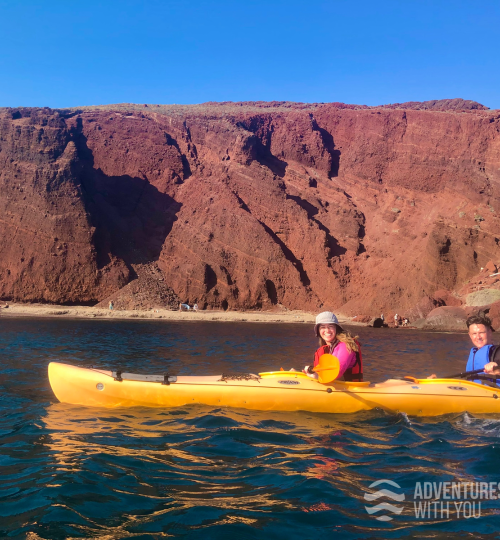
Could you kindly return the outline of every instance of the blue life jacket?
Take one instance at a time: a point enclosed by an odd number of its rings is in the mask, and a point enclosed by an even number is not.
[[[470,371],[477,370],[482,368],[491,361],[490,358],[491,357],[490,350],[495,345],[485,345],[479,349],[474,346],[470,351],[470,352],[466,367],[466,371]],[[481,384],[483,382],[477,378],[474,382]],[[500,380],[497,379],[497,384],[500,384]]]

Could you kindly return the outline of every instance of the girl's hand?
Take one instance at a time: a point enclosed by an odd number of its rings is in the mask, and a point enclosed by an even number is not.
[[[305,368],[301,371],[311,378],[316,379],[318,379],[318,374],[313,371],[312,366],[305,366]]]

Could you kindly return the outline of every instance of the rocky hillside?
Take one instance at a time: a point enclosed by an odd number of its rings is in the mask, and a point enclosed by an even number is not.
[[[500,262],[500,111],[490,111],[475,102],[448,100],[374,107],[339,104],[247,103],[215,103],[192,106],[122,105],[66,110],[34,109],[0,109],[0,299],[88,305],[115,299],[115,305],[150,307],[186,302],[223,309],[284,307],[311,310],[329,307],[347,314],[433,309],[436,290],[443,296],[466,285],[489,261]]]

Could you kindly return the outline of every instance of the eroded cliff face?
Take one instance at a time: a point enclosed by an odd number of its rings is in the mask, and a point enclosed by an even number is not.
[[[114,298],[130,309],[141,295],[141,308],[180,301],[218,308],[268,308],[281,305],[291,309],[339,309],[346,314],[371,313],[389,309],[408,310],[437,290],[458,288],[490,260],[500,260],[500,115],[497,111],[433,110],[342,107],[338,105],[250,104],[209,104],[197,106],[151,106],[122,105],[74,110],[25,109],[0,111],[0,297],[13,300],[70,303],[92,303]],[[124,286],[131,282],[156,291],[148,306],[137,286]]]

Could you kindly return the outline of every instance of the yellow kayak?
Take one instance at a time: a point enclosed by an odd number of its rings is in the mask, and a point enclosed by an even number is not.
[[[257,410],[302,411],[325,413],[351,413],[375,409],[382,409],[390,413],[403,412],[410,415],[427,416],[464,412],[477,413],[500,413],[500,389],[468,381],[453,379],[416,379],[410,376],[404,380],[390,379],[381,383],[334,381],[325,385],[300,372],[281,371],[253,374],[241,374],[206,376],[141,375],[78,367],[61,363],[51,362],[48,369],[50,383],[56,397],[61,403],[99,407],[175,407],[198,404],[216,407],[233,407]]]

